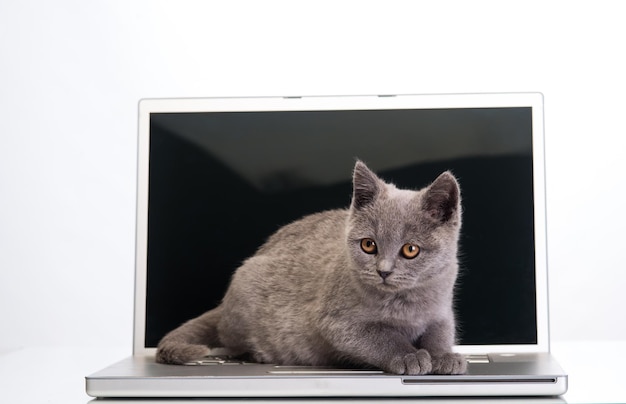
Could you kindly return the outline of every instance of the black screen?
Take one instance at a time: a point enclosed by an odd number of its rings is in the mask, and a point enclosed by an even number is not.
[[[537,342],[536,316],[533,205],[532,112],[530,108],[461,108],[446,109],[200,113],[159,113],[150,115],[150,136],[146,335],[146,347],[154,347],[167,331],[219,304],[234,270],[262,244],[279,227],[310,213],[349,206],[351,197],[351,174],[355,160],[359,158],[384,179],[402,188],[418,189],[433,181],[442,171],[451,170],[459,180],[462,192],[463,218],[460,246],[460,274],[457,284],[455,306],[461,344],[524,344]]]

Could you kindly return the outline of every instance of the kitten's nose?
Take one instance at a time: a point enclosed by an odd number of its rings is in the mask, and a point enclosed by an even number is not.
[[[392,272],[390,271],[383,271],[377,270],[377,272],[382,279],[384,280],[389,276],[390,276]]]

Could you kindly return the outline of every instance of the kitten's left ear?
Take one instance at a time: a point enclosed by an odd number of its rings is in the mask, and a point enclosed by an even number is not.
[[[460,208],[460,189],[456,179],[448,170],[439,176],[428,188],[424,197],[424,203],[423,208],[428,215],[433,219],[441,223],[446,223],[455,217]]]
[[[357,161],[355,165],[353,176],[353,191],[352,208],[358,210],[372,203],[381,190],[381,185],[382,181],[361,161]]]

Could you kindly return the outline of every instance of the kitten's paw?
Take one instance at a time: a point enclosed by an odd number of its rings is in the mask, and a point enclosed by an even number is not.
[[[251,356],[254,362],[261,363],[272,363],[274,362],[273,358],[266,354],[265,352],[261,351],[257,351],[253,353],[252,352]]]
[[[210,350],[207,346],[194,344],[169,342],[160,344],[157,350],[156,356],[156,360],[158,363],[182,365],[195,359],[199,359],[209,354]]]
[[[426,350],[421,349],[416,352],[397,357],[391,360],[386,369],[388,372],[396,374],[419,375],[430,373],[432,369],[431,356]]]
[[[467,364],[464,356],[460,354],[456,353],[446,353],[439,356],[434,356],[432,359],[432,373],[437,374],[462,374],[466,372]]]

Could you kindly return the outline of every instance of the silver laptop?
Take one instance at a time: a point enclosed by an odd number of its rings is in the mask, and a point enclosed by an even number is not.
[[[560,395],[567,390],[567,376],[550,354],[549,339],[542,95],[537,93],[516,94],[428,95],[182,99],[147,99],[139,103],[139,122],[134,355],[86,378],[87,394],[97,397],[328,397],[473,396]],[[463,195],[463,220],[459,276],[455,302],[459,342],[455,350],[466,355],[468,374],[452,376],[435,375],[413,376],[393,375],[374,369],[324,368],[247,363],[229,359],[228,352],[216,351],[211,358],[186,366],[155,364],[155,346],[167,332],[219,304],[234,270],[278,228],[309,213],[350,206],[352,169],[358,157],[383,178],[403,188],[420,189],[446,170],[452,170],[460,182]]]

